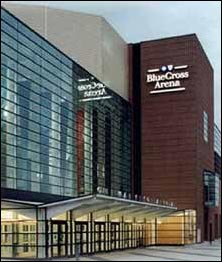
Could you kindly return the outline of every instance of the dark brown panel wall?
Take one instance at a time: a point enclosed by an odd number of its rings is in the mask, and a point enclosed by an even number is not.
[[[204,222],[203,183],[203,169],[214,170],[213,135],[213,71],[199,42],[196,35],[186,35],[188,36],[178,37],[146,42],[141,43],[141,117],[142,131],[141,135],[142,139],[141,157],[142,165],[142,193],[149,196],[174,201],[180,209],[197,209],[198,213],[198,226],[201,230],[203,235]],[[189,78],[181,80],[182,85],[187,90],[178,92],[155,94],[148,93],[154,89],[154,84],[146,82],[147,69],[152,69],[159,68],[164,65],[173,65],[175,66],[186,65],[190,66],[183,71],[189,71]],[[209,141],[207,144],[203,138],[203,109],[208,113],[209,121]]]

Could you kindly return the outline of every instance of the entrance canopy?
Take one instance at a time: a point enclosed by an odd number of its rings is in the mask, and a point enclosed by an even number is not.
[[[46,210],[46,215],[47,219],[55,217],[68,211],[73,211],[75,217],[80,217],[87,214],[91,213],[95,213],[98,217],[101,216],[108,215],[106,214],[117,216],[125,216],[142,217],[151,219],[157,217],[165,216],[175,212],[177,208],[172,206],[150,203],[142,202],[126,199],[108,196],[98,194],[94,195],[85,196],[73,199],[46,204],[39,205],[38,208]]]

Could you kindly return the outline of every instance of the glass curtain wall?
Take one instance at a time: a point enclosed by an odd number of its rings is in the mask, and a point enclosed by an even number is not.
[[[79,117],[80,127],[78,131],[84,134],[78,133],[78,143],[83,148],[79,150],[78,160],[79,158],[82,165],[79,169],[78,179],[80,180],[81,189],[80,194],[99,193],[118,197],[121,191],[122,196],[124,193],[131,194],[131,128],[131,113],[130,108],[125,101],[113,93],[111,98],[106,100],[82,102],[79,106]]]
[[[2,186],[7,188],[59,195],[64,196],[76,196],[77,192],[76,177],[76,128],[75,124],[78,102],[78,94],[73,84],[72,71],[73,73],[73,62],[60,52],[4,10],[1,10],[1,91],[2,95],[1,100],[1,120],[2,150],[1,154],[2,164],[2,177],[1,175]]]
[[[2,121],[1,125],[2,145],[2,174],[1,178],[2,186],[7,188],[74,197],[80,195],[99,193],[117,196],[131,193],[131,109],[129,103],[106,87],[106,91],[109,95],[109,99],[80,102],[78,89],[81,79],[89,79],[88,84],[95,83],[101,86],[102,84],[86,71],[17,19],[3,9],[1,13],[1,59],[1,80],[2,102],[1,113]]]

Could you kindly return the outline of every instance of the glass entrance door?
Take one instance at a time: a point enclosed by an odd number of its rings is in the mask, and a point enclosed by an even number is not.
[[[143,225],[141,224],[137,224],[136,229],[136,246],[138,247],[142,247],[144,246],[143,235]]]
[[[106,243],[106,237],[105,226],[105,222],[95,222],[95,252],[101,252],[106,251],[105,245]]]
[[[119,250],[120,248],[120,223],[116,222],[112,222],[111,225],[111,250]]]
[[[124,226],[124,248],[126,248],[126,249],[131,247],[132,243],[132,224],[130,223],[125,223]]]
[[[88,222],[75,222],[75,242],[78,248],[79,255],[88,254],[88,247],[89,243],[88,236]]]
[[[52,221],[51,226],[51,243],[52,243],[51,247],[51,251],[52,257],[59,257],[66,256],[68,252],[68,226],[66,221]]]

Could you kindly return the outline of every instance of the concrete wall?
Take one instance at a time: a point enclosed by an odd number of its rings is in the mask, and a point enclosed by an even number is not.
[[[128,99],[128,90],[129,86],[128,81],[129,81],[128,70],[128,46],[119,36],[113,29],[106,21],[105,19],[102,19],[102,56],[103,60],[102,61],[102,71],[103,79],[104,83],[109,86],[123,97]]]
[[[98,16],[68,11],[37,6],[21,5],[7,3],[3,3],[4,7],[57,47],[75,61],[117,93],[128,100],[128,61],[127,44],[107,22],[104,18]]]

